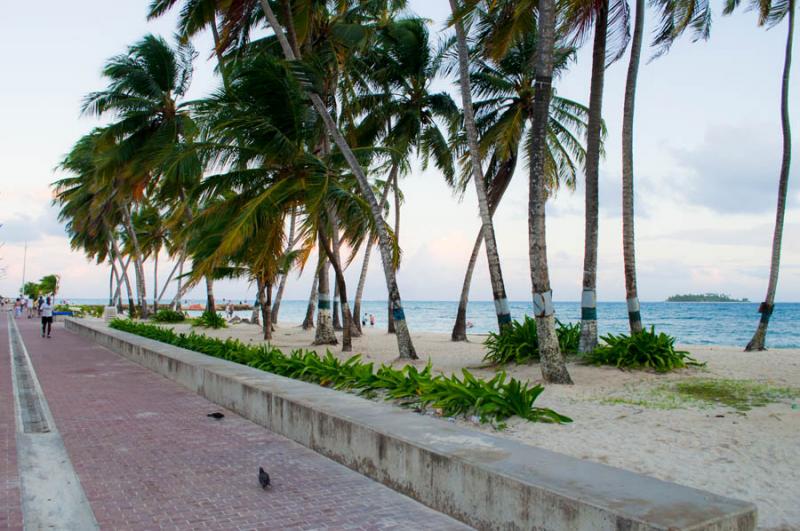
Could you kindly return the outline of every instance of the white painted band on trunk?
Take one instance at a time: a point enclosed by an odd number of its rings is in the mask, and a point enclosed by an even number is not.
[[[640,307],[638,297],[635,297],[627,299],[627,304],[628,312],[631,313],[640,311]]]
[[[596,290],[583,290],[581,302],[581,306],[587,308],[592,308],[596,307]]]
[[[538,317],[544,317],[554,315],[554,307],[552,301],[552,290],[541,293],[534,293],[533,295],[534,315]]]
[[[494,302],[497,315],[510,315],[510,307],[509,302],[507,298],[502,298],[500,299],[495,299]]]

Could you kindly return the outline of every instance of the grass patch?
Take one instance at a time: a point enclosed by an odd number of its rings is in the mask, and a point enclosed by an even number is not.
[[[694,379],[681,381],[673,384],[675,392],[690,399],[716,405],[729,407],[739,411],[748,411],[754,407],[762,407],[772,403],[800,397],[800,389],[794,388],[772,386],[764,383],[747,380],[709,379]]]
[[[643,388],[637,384],[628,385],[622,395],[613,395],[601,398],[598,402],[608,405],[624,405],[663,410],[685,409],[691,407],[706,409],[717,407],[727,407],[739,412],[746,412],[755,407],[761,407],[774,403],[800,398],[800,389],[796,388],[774,386],[766,383],[749,380],[721,379],[706,379],[694,378]]]

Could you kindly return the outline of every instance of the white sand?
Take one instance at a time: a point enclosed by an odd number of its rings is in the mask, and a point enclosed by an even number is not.
[[[635,398],[651,387],[670,381],[695,377],[745,379],[783,386],[800,387],[800,349],[783,349],[759,353],[743,353],[739,347],[686,346],[696,358],[708,363],[705,369],[689,369],[666,375],[569,364],[569,370],[575,382],[574,386],[548,386],[537,402],[539,406],[550,407],[574,420],[570,425],[555,425],[534,423],[511,418],[505,431],[498,431],[463,420],[459,423],[576,457],[603,463],[728,496],[755,502],[759,510],[759,527],[763,529],[800,529],[800,409],[792,409],[792,402],[799,404],[800,400],[788,400],[740,413],[725,407],[705,408],[683,404],[682,409],[658,409],[602,402],[610,397]],[[470,343],[452,343],[446,334],[418,333],[412,335],[423,366],[431,358],[436,370],[449,373],[468,367],[484,378],[493,374],[491,369],[471,369],[480,366],[483,354],[482,337],[471,337]],[[378,329],[368,329],[363,337],[354,339],[354,353],[364,353],[365,360],[398,364],[395,338]],[[273,345],[286,349],[310,347],[314,331],[303,331],[300,327],[284,324],[276,329]],[[261,334],[259,327],[243,324],[216,331],[197,330],[212,336],[237,338],[246,342],[260,342]],[[516,378],[540,382],[539,365],[507,366],[507,372]],[[184,331],[189,329],[187,324],[175,328]],[[332,347],[333,353],[339,353],[340,347]],[[326,347],[315,347],[322,353]]]

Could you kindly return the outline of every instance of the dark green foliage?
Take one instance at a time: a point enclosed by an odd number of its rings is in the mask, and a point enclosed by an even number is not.
[[[485,342],[487,353],[483,359],[497,365],[511,362],[522,363],[539,360],[538,338],[535,320],[529,316],[525,316],[522,322],[514,320],[509,326],[498,333],[491,332]],[[580,323],[573,324],[569,323],[565,324],[557,321],[557,333],[562,353],[567,354],[577,354],[580,336]]]
[[[210,328],[217,329],[222,328],[226,328],[227,326],[225,319],[215,312],[207,310],[198,317],[191,320],[192,326]]]
[[[691,358],[688,352],[676,350],[674,346],[675,338],[662,332],[656,334],[653,327],[649,330],[644,330],[631,336],[624,334],[617,335],[609,334],[601,338],[605,344],[601,344],[593,352],[585,354],[584,359],[588,364],[616,366],[621,369],[652,369],[658,372],[665,372],[690,366],[701,366],[706,365]]]
[[[249,366],[272,373],[337,389],[358,391],[365,395],[383,391],[388,399],[402,400],[401,405],[417,404],[441,409],[446,416],[476,414],[482,422],[501,421],[515,414],[530,421],[566,423],[572,420],[549,409],[534,407],[534,402],[544,389],[540,384],[532,387],[501,372],[488,381],[478,379],[463,369],[463,377],[434,375],[430,363],[421,371],[410,364],[398,370],[384,364],[375,371],[372,363],[363,363],[358,354],[342,362],[329,351],[322,357],[313,351],[297,350],[288,355],[269,345],[250,346],[233,339],[221,340],[194,333],[184,334],[156,326],[117,318],[110,324],[112,328]]]
[[[151,316],[152,320],[157,322],[170,323],[181,322],[185,320],[185,315],[181,312],[176,311],[169,309],[161,309]]]

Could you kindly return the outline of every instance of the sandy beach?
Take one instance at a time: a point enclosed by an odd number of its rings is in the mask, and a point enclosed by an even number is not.
[[[682,400],[672,401],[673,396],[658,391],[676,382],[694,378],[749,380],[780,387],[800,387],[800,349],[782,349],[758,353],[744,353],[740,347],[701,346],[684,345],[696,359],[707,363],[706,367],[678,371],[668,375],[584,366],[572,361],[569,366],[575,386],[549,385],[536,403],[572,417],[573,424],[551,425],[511,419],[502,431],[461,418],[455,422],[540,447],[756,503],[759,510],[759,529],[800,529],[800,480],[796,479],[800,464],[800,399],[787,399],[741,412],[730,407]],[[493,375],[495,368],[482,368],[483,336],[471,336],[469,343],[452,343],[446,334],[420,333],[412,334],[421,360],[413,363],[423,365],[430,359],[436,370],[446,373],[459,372],[464,366],[483,378]],[[373,362],[398,364],[395,338],[376,328],[367,328],[363,337],[354,338],[354,352]],[[277,326],[272,344],[286,350],[309,347],[323,353],[327,347],[312,347],[313,331],[304,331],[299,326],[286,323]],[[260,327],[238,323],[222,330],[194,330],[214,337],[234,337],[246,342],[262,342]],[[504,367],[512,377],[533,382],[541,381],[538,364]],[[176,331],[190,331],[190,325],[177,325]],[[346,358],[338,346],[330,350]]]

